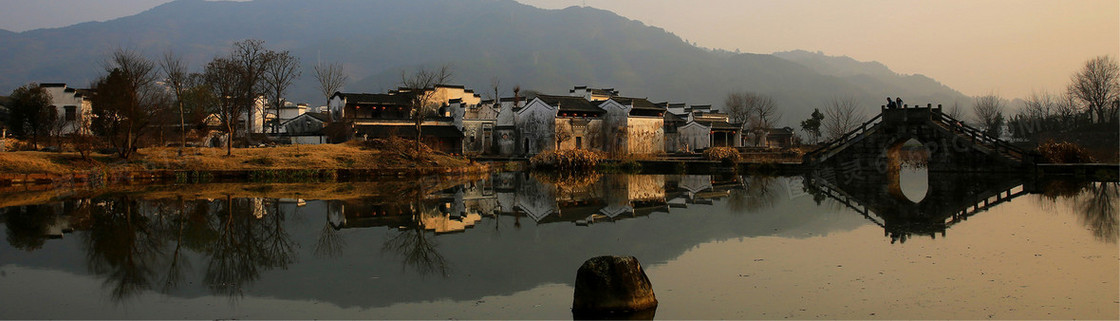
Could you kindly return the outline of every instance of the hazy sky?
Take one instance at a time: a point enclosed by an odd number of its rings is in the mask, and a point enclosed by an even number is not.
[[[846,55],[862,61],[876,60],[903,74],[925,74],[969,95],[997,94],[1008,98],[1023,97],[1034,91],[1060,92],[1069,81],[1069,77],[1089,58],[1101,55],[1120,56],[1120,0],[936,0],[926,1],[892,0],[873,1],[771,0],[517,0],[542,8],[553,9],[585,4],[660,27],[702,47],[762,53],[800,49],[823,52],[829,55]],[[138,13],[169,0],[0,0],[0,28],[14,31],[65,26],[86,21],[101,21]]]

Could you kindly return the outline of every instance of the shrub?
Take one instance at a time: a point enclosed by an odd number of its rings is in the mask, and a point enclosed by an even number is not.
[[[1060,142],[1048,141],[1039,145],[1038,150],[1046,161],[1050,163],[1085,163],[1094,162],[1094,160],[1087,150],[1074,143],[1066,142]]]
[[[594,151],[578,149],[576,150],[545,151],[534,156],[530,159],[530,166],[535,169],[553,169],[562,171],[575,170],[581,170],[585,171],[594,170],[602,160],[603,156],[599,153]]]
[[[17,139],[9,137],[10,138],[2,139],[3,143],[0,143],[0,152],[9,151],[31,151],[35,150],[30,142]]]
[[[703,154],[706,159],[711,160],[715,160],[725,162],[730,162],[735,163],[741,161],[741,156],[737,149],[733,147],[713,147],[705,150]]]

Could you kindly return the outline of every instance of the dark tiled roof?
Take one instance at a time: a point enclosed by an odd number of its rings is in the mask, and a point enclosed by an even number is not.
[[[685,122],[687,119],[679,115],[678,115],[671,113],[666,113],[665,115],[664,113],[665,121],[668,122]]]
[[[348,104],[379,105],[399,105],[406,106],[409,104],[408,97],[401,95],[379,94],[357,93],[340,93],[335,93],[335,96],[340,96],[346,99]]]
[[[658,113],[664,112],[667,109],[663,106],[659,106],[651,102],[647,99],[643,98],[619,97],[614,97],[609,98],[622,105],[627,106],[633,105],[632,114],[635,111],[642,111]]]
[[[786,127],[782,128],[768,128],[766,129],[768,134],[771,135],[790,135],[794,134],[792,128]]]
[[[594,88],[589,88],[586,86],[575,86],[573,89],[569,90],[569,93],[573,93],[578,90],[586,90],[590,91],[593,95],[600,95],[613,96],[618,94],[618,91],[613,88],[604,88],[600,89]]]
[[[391,125],[355,125],[355,130],[361,134],[366,134],[372,137],[386,137],[390,135],[394,135],[404,137],[415,137],[416,133],[414,126],[410,125],[399,126]],[[448,125],[439,125],[437,126],[424,126],[422,129],[422,136],[433,137],[442,137],[459,138],[464,137],[463,133],[458,128]]]
[[[618,91],[613,89],[614,88],[608,88],[604,89],[591,89],[592,94],[599,95],[607,95],[609,96],[618,94]]]
[[[658,102],[660,103],[655,103],[655,105],[665,108],[683,108],[687,107],[687,103],[680,103],[662,102]]]
[[[536,97],[543,102],[552,106],[558,106],[561,112],[574,112],[597,113],[604,113],[604,111],[592,103],[581,97],[561,96],[539,95]]]
[[[307,115],[307,116],[318,120],[324,122],[328,122],[329,118],[328,114],[324,112],[309,112],[304,114]]]
[[[723,121],[701,120],[697,120],[696,122],[712,128],[713,130],[717,129],[724,130],[740,130],[740,125],[730,123]]]

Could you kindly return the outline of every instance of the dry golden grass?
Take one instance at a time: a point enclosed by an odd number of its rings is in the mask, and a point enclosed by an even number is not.
[[[85,172],[95,169],[106,171],[157,170],[183,170],[198,171],[308,169],[339,169],[346,168],[369,169],[410,168],[460,168],[471,165],[468,160],[432,153],[416,157],[367,148],[357,143],[346,144],[300,145],[259,148],[235,148],[231,156],[226,156],[226,150],[221,148],[186,148],[183,156],[178,156],[178,147],[157,147],[140,149],[132,159],[126,162],[109,155],[98,155],[91,161],[84,161],[75,153],[28,152],[30,151],[0,153],[0,174],[68,174],[74,172]]]
[[[75,153],[59,153],[28,151],[22,151],[20,152],[0,152],[0,173],[17,174],[67,174],[76,171],[85,171],[100,166],[99,162],[90,162],[81,160],[81,157]]]

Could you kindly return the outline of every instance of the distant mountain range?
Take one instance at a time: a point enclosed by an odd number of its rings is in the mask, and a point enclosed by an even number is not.
[[[249,2],[217,2],[198,0],[177,0],[133,16],[102,22],[89,22],[62,28],[33,30],[19,33],[0,31],[0,95],[29,82],[63,82],[83,88],[100,72],[102,63],[115,47],[125,47],[156,58],[170,48],[183,55],[196,71],[213,56],[226,53],[233,42],[250,38],[261,39],[272,49],[289,50],[303,60],[303,76],[290,93],[292,99],[317,105],[326,103],[316,92],[312,66],[318,62],[343,62],[351,78],[344,90],[354,92],[383,92],[397,85],[401,71],[423,66],[451,65],[455,73],[454,82],[491,97],[493,79],[500,81],[500,96],[509,96],[514,85],[544,93],[564,94],[575,85],[617,88],[624,96],[647,97],[651,100],[720,105],[729,91],[748,90],[773,96],[784,113],[783,122],[792,126],[830,98],[842,96],[857,98],[866,104],[868,113],[873,113],[887,96],[902,96],[909,103],[945,103],[969,100],[963,94],[922,75],[898,75],[882,64],[801,51],[766,54],[740,54],[694,47],[670,32],[602,10],[585,7],[572,7],[561,10],[544,10],[508,0],[318,0],[260,0]]]

